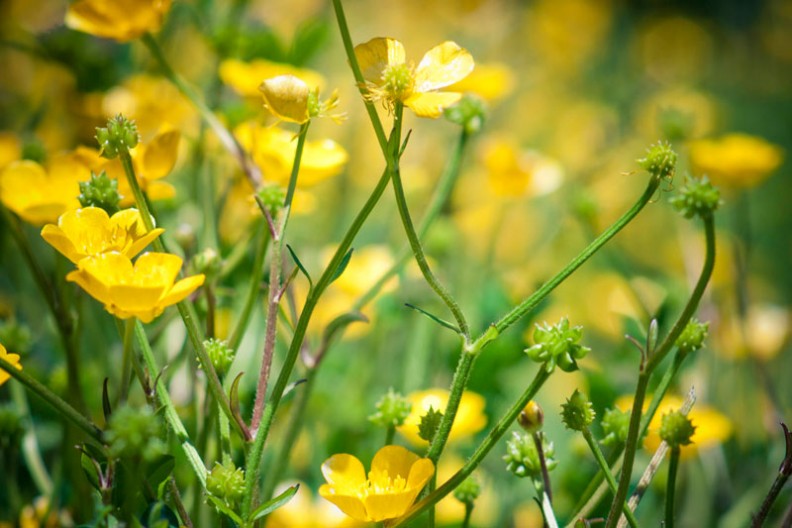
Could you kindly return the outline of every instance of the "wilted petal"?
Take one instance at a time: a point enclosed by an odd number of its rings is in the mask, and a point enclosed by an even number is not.
[[[446,41],[428,51],[424,56],[416,69],[415,78],[415,92],[425,92],[435,90],[448,86],[465,78],[474,69],[474,61],[469,52],[451,41]]]
[[[402,43],[394,39],[379,37],[369,40],[368,42],[355,46],[354,51],[364,79],[373,83],[377,84],[381,82],[383,73],[386,67],[390,65],[402,64],[406,61],[405,51]]]
[[[275,117],[287,121],[302,124],[309,120],[308,100],[311,89],[304,81],[292,75],[281,75],[263,81],[259,89],[264,100],[265,107],[271,111]]]

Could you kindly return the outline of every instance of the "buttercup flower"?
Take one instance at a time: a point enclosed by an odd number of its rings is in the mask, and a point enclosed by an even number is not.
[[[322,472],[328,483],[320,487],[319,494],[337,506],[346,514],[357,521],[378,522],[400,516],[410,507],[422,489],[434,473],[434,465],[429,459],[420,457],[400,446],[390,445],[382,448],[375,454],[367,477],[363,464],[354,456],[347,454],[338,454],[331,457],[322,464]]]
[[[690,145],[690,161],[696,173],[708,175],[714,184],[735,188],[748,188],[756,186],[763,181],[779,167],[783,159],[783,152],[781,148],[768,142],[761,138],[744,134],[730,134],[718,139],[692,141]]]
[[[80,193],[79,182],[90,179],[90,171],[79,163],[72,155],[57,156],[51,161],[46,169],[37,163],[28,160],[11,163],[0,173],[0,200],[9,209],[31,224],[38,225],[56,222],[61,214],[67,211],[79,208],[80,204],[77,198]]]
[[[227,59],[220,64],[219,75],[222,81],[242,96],[255,97],[260,95],[259,91],[261,80],[283,75],[290,75],[300,79],[310,86],[321,89],[325,83],[324,78],[319,74],[311,70],[300,68],[287,64],[273,62],[262,59],[257,59],[250,62],[244,62],[237,59]]]
[[[337,105],[337,94],[333,93],[329,100],[319,101],[319,87],[313,89],[303,80],[293,75],[280,75],[263,81],[259,88],[263,98],[265,107],[278,119],[301,124],[314,117],[330,117],[337,121],[344,117],[340,114],[336,115],[329,114]]]
[[[0,358],[13,365],[19,370],[23,369],[20,363],[19,364],[20,356],[17,354],[9,354],[4,346],[0,343]],[[11,377],[8,373],[2,369],[0,369],[0,385],[2,385]]]
[[[171,0],[78,0],[70,5],[65,18],[65,24],[70,28],[100,37],[114,39],[121,42],[132,40],[148,32],[155,32],[159,30],[171,5]]]
[[[349,528],[366,526],[365,522],[357,521],[347,516],[333,504],[314,496],[309,486],[305,483],[295,483],[300,485],[295,495],[285,504],[267,516],[267,528]],[[285,491],[288,485],[282,484],[277,487],[275,492],[276,496]]]
[[[438,118],[444,109],[461,99],[461,92],[438,92],[437,90],[451,85],[465,78],[474,68],[473,58],[467,51],[449,40],[429,50],[415,68],[406,62],[405,50],[401,42],[394,39],[379,37],[355,47],[355,53],[368,90],[368,96],[375,101],[382,101],[390,110],[397,101],[412,109],[420,117]]]
[[[446,389],[431,389],[412,393],[406,397],[412,404],[412,411],[405,421],[403,426],[398,429],[408,441],[418,446],[425,446],[426,442],[420,438],[418,428],[422,418],[432,407],[435,411],[444,412],[448,401],[449,393]],[[485,401],[481,395],[470,391],[464,391],[448,440],[452,441],[471,436],[483,429],[486,424],[487,419],[484,413]]]
[[[110,251],[116,251],[129,258],[134,257],[165,230],[161,228],[156,228],[147,233],[139,212],[135,209],[122,210],[110,217],[102,208],[88,207],[67,212],[60,216],[57,225],[49,224],[42,229],[41,234],[46,241],[75,264],[85,257],[98,255]]]
[[[66,279],[78,284],[93,297],[104,304],[107,311],[122,319],[137,317],[144,323],[148,323],[163,312],[164,308],[182,300],[203,284],[205,277],[201,274],[185,278],[175,282],[183,261],[179,256],[163,253],[147,253],[138,258],[134,265],[129,258],[118,252],[107,252],[97,256],[83,259],[78,262],[78,269],[68,274]]]

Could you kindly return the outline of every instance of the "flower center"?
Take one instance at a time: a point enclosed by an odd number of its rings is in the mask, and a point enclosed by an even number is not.
[[[388,95],[390,99],[402,101],[412,94],[414,83],[414,76],[411,68],[406,63],[387,66],[384,70],[382,76],[382,86],[384,90]]]

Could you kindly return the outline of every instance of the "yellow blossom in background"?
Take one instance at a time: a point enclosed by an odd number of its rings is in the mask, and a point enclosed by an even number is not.
[[[171,5],[171,0],[78,0],[70,5],[65,17],[65,24],[70,28],[104,38],[109,38],[122,42],[132,40],[148,32],[155,32],[159,30]]]
[[[368,96],[374,101],[380,101],[390,109],[398,101],[410,108],[420,117],[436,118],[440,116],[444,108],[450,106],[459,100],[462,94],[458,92],[440,92],[436,90],[447,87],[464,79],[474,69],[474,61],[469,52],[450,41],[446,41],[428,51],[416,68],[406,62],[405,50],[401,42],[394,39],[378,37],[362,44],[357,45],[354,50],[368,90]]]
[[[344,528],[363,527],[364,523],[350,518],[346,515],[333,504],[325,500],[319,500],[313,496],[310,488],[304,483],[299,483],[300,487],[295,495],[284,505],[272,512],[267,518],[267,528]],[[276,496],[285,491],[286,486],[280,486],[275,492]]]
[[[17,136],[10,132],[0,131],[0,171],[2,169],[12,162],[20,159],[22,154],[21,142]]]
[[[483,154],[483,163],[487,171],[490,187],[498,197],[508,197],[537,196],[553,192],[560,186],[563,180],[563,172],[559,163],[535,151],[527,150],[520,150],[510,141],[503,139],[495,139],[486,143]]]
[[[690,160],[694,170],[698,175],[707,175],[715,185],[734,188],[750,188],[756,186],[768,177],[779,167],[783,160],[783,152],[781,148],[759,137],[736,133],[713,139],[691,141],[689,146]]]
[[[66,279],[78,284],[93,297],[104,304],[107,311],[122,319],[136,317],[146,324],[162,313],[165,308],[184,299],[203,284],[205,277],[203,273],[175,281],[182,266],[182,259],[174,255],[163,253],[147,253],[139,257],[134,264],[129,258],[117,252],[107,252],[97,256],[83,259],[78,262],[78,269],[68,274]]]
[[[38,225],[57,222],[60,215],[67,211],[79,208],[80,204],[77,198],[80,194],[79,182],[90,180],[90,171],[79,163],[73,156],[63,155],[52,159],[46,169],[37,163],[27,160],[10,163],[0,174],[0,200],[9,209],[31,224]]]
[[[13,365],[19,370],[23,369],[20,363],[19,364],[20,356],[17,354],[12,354],[8,353],[5,347],[0,343],[0,358]],[[11,377],[8,373],[2,369],[0,369],[0,385],[2,385]]]
[[[791,319],[789,309],[783,306],[768,304],[754,304],[749,306],[745,317],[741,318],[736,314],[723,311],[721,320],[715,328],[714,337],[717,341],[714,350],[730,360],[741,359],[750,356],[766,361],[773,359],[780,353],[789,338]]]
[[[57,225],[49,224],[42,229],[41,236],[51,245],[75,264],[85,257],[93,256],[110,251],[117,251],[129,258],[134,257],[163,232],[163,228],[156,228],[148,233],[137,209],[128,209],[117,212],[111,218],[102,208],[88,207],[66,212],[60,217]]]
[[[266,127],[250,122],[238,126],[235,130],[235,134],[243,147],[252,154],[253,159],[262,170],[268,182],[287,185],[290,177],[296,150],[296,141],[293,133],[276,127]],[[329,139],[313,141],[305,141],[297,184],[298,188],[310,187],[339,174],[347,163],[348,155],[344,147]]]
[[[508,96],[513,92],[516,82],[514,73],[510,67],[502,63],[486,63],[488,64],[477,63],[471,73],[467,77],[447,87],[450,91],[459,92],[470,92],[478,96],[487,101],[492,102],[502,99]]]
[[[409,394],[407,398],[412,405],[412,410],[402,426],[397,429],[411,444],[418,446],[424,446],[428,443],[419,437],[418,428],[422,418],[432,407],[435,411],[444,412],[449,399],[449,391],[445,389],[434,388]],[[487,420],[484,410],[486,401],[481,395],[468,390],[463,393],[455,419],[448,438],[448,442],[451,442],[473,436],[485,427]]]
[[[681,456],[691,456],[697,453],[697,449],[705,449],[716,446],[728,439],[733,433],[733,424],[728,418],[713,408],[697,402],[693,406],[688,415],[696,429],[691,439],[692,444],[681,446]],[[683,398],[670,394],[665,396],[651,422],[644,441],[644,447],[650,451],[655,451],[661,443],[659,432],[663,415],[669,412],[678,410],[684,403]],[[626,395],[617,399],[615,406],[624,412],[632,407],[633,395]],[[644,406],[645,412],[648,408],[652,396],[648,394]]]
[[[221,80],[239,94],[246,97],[255,97],[260,96],[259,90],[262,80],[284,75],[289,75],[299,78],[308,85],[319,89],[324,88],[325,80],[320,74],[308,69],[300,68],[287,64],[273,62],[262,59],[257,59],[249,62],[245,62],[237,59],[227,59],[220,64],[219,73]]]
[[[420,457],[400,446],[389,445],[380,449],[374,456],[368,476],[361,461],[350,454],[337,454],[326,460],[322,466],[322,472],[327,482],[320,487],[319,494],[337,506],[346,514],[356,520],[374,522],[395,518],[405,513],[434,473],[434,466],[430,459]]]

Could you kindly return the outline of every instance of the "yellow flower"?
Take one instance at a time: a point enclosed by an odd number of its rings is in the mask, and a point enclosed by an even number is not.
[[[137,317],[144,323],[148,323],[163,312],[164,308],[182,300],[203,284],[205,278],[203,274],[188,277],[174,283],[182,266],[182,259],[174,255],[163,253],[147,253],[139,257],[133,265],[129,258],[117,252],[107,252],[94,257],[84,258],[77,263],[78,269],[68,274],[66,279],[78,284],[93,297],[104,304],[107,311],[122,319]]]
[[[337,96],[335,92],[327,101],[319,101],[319,88],[313,89],[303,80],[293,75],[280,75],[263,81],[259,88],[264,100],[264,105],[274,116],[280,120],[302,124],[314,117],[330,117],[337,121],[341,119],[343,115],[332,115],[328,113],[337,106]]]
[[[363,464],[354,456],[347,454],[338,454],[331,457],[322,464],[322,472],[328,483],[320,487],[319,494],[337,506],[346,514],[357,521],[378,522],[400,516],[410,507],[424,486],[434,473],[434,465],[429,459],[420,457],[400,446],[390,445],[382,448],[375,454],[367,477]]]
[[[157,32],[162,25],[165,16],[171,5],[171,0],[78,0],[70,5],[65,17],[65,24],[70,28],[104,38],[110,38],[122,42],[132,40],[148,32]]]
[[[139,212],[135,209],[128,209],[117,212],[111,218],[102,208],[88,207],[67,212],[60,216],[57,225],[49,224],[42,229],[41,236],[51,245],[75,264],[85,257],[93,256],[110,251],[117,251],[129,258],[134,257],[165,230],[161,228],[156,228],[149,232],[146,231]]]
[[[472,73],[460,81],[448,87],[453,91],[464,92],[470,92],[475,94],[487,101],[492,102],[504,98],[513,92],[516,83],[515,77],[512,71],[507,65],[500,63],[495,63],[485,64],[477,63]]]
[[[296,142],[292,133],[276,127],[264,127],[256,123],[248,122],[235,128],[235,134],[243,147],[252,154],[253,159],[262,170],[268,182],[287,185],[291,174],[296,148]],[[348,155],[345,149],[331,139],[314,141],[306,141],[303,150],[298,181],[298,188],[310,187],[339,174],[348,160]]]
[[[20,159],[22,152],[21,142],[15,134],[4,131],[0,131],[0,171],[12,162]]]
[[[560,164],[534,151],[521,151],[513,144],[506,140],[493,140],[485,145],[483,159],[488,175],[490,186],[496,195],[503,197],[537,196],[547,194],[557,189],[563,181],[563,174]]]
[[[733,425],[728,418],[713,408],[703,404],[695,403],[688,415],[696,429],[691,439],[693,443],[681,447],[681,456],[693,456],[700,449],[705,449],[719,444],[728,439],[733,431]],[[683,399],[675,395],[666,395],[650,423],[648,431],[644,441],[644,446],[647,450],[654,451],[658,448],[661,442],[659,432],[663,414],[677,410],[683,405]],[[630,394],[617,399],[615,406],[623,411],[631,409],[633,398]],[[651,396],[647,395],[643,410],[647,410]]]
[[[67,211],[79,208],[80,204],[77,198],[80,194],[79,181],[88,181],[91,173],[71,156],[65,155],[56,158],[50,163],[47,170],[35,162],[26,160],[11,163],[0,174],[0,200],[9,209],[31,224],[38,225],[56,222],[61,214]]]
[[[300,487],[292,499],[269,515],[267,519],[267,528],[348,528],[364,526],[364,523],[351,519],[338,509],[335,505],[323,500],[314,497],[309,487],[304,483],[299,483]],[[276,495],[285,490],[286,486],[279,486],[276,490]]]
[[[254,60],[248,63],[235,59],[227,59],[220,64],[219,75],[222,81],[241,95],[247,97],[254,97],[260,95],[259,88],[262,80],[282,75],[292,75],[302,80],[308,85],[321,89],[325,82],[323,77],[319,74],[307,69],[298,68],[288,64],[278,63],[260,59]]]
[[[379,37],[355,47],[355,53],[371,99],[375,101],[381,101],[390,109],[398,101],[410,108],[420,117],[438,118],[445,108],[457,102],[461,97],[461,92],[438,92],[437,90],[451,85],[465,78],[474,69],[474,61],[469,52],[450,41],[446,41],[428,51],[416,68],[406,62],[405,51],[402,43],[394,39]]]
[[[761,138],[744,134],[730,134],[718,139],[692,141],[690,145],[690,160],[695,172],[707,175],[714,184],[727,187],[742,188],[754,187],[763,181],[779,167],[783,159],[783,152],[781,148],[768,142]]]
[[[19,364],[20,356],[17,354],[9,354],[5,348],[1,343],[0,346],[0,358],[13,365],[19,370],[23,369],[20,363]],[[2,369],[0,369],[0,385],[2,385],[11,377],[8,373]]]
[[[420,438],[418,428],[422,417],[432,408],[443,413],[448,402],[449,394],[448,390],[435,388],[412,393],[407,396],[412,405],[411,413],[399,429],[400,433],[410,442],[415,445],[426,445],[427,442]],[[471,436],[483,429],[488,419],[484,413],[485,401],[482,396],[471,391],[467,391],[463,394],[448,440],[452,441]]]

